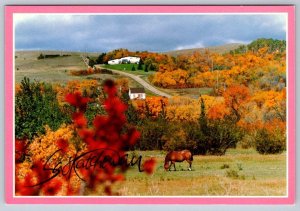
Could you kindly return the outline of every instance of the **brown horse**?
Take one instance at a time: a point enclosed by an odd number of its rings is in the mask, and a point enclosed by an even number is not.
[[[175,162],[182,162],[186,160],[189,164],[189,166],[188,170],[192,170],[191,169],[193,158],[193,157],[192,153],[188,150],[183,150],[181,151],[172,151],[167,154],[165,158],[165,161],[164,166],[165,170],[169,170],[169,172],[172,165],[173,165],[176,172]],[[171,161],[171,166],[170,164]]]

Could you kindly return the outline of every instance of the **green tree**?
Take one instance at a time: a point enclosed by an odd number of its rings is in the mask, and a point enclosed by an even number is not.
[[[93,59],[89,59],[89,61],[88,65],[91,67],[93,67],[96,63]]]
[[[136,69],[134,64],[131,69],[133,71],[137,70]]]
[[[106,53],[101,53],[103,54],[100,54],[96,60],[96,63],[99,64],[103,64],[104,62],[104,58],[106,55]]]
[[[140,62],[139,61],[137,69],[139,70],[143,70],[143,63],[141,59]]]
[[[145,67],[144,71],[147,72],[148,72],[148,65],[145,65]]]
[[[46,57],[41,53],[37,58],[38,60],[43,59]]]
[[[205,103],[201,97],[201,111],[199,119],[200,133],[198,133],[198,137],[201,138],[197,140],[197,153],[202,154],[224,155],[227,149],[231,147],[235,147],[238,141],[242,139],[243,134],[241,130],[235,123],[230,116],[226,116],[224,119],[216,120],[208,120],[206,114],[205,107]]]
[[[63,114],[59,106],[56,96],[56,92],[52,88],[50,84],[36,82],[30,82],[29,78],[24,78],[21,82],[21,91],[18,92],[15,97],[15,136],[20,139],[25,138],[32,139],[36,135],[40,134],[44,134],[45,130],[45,125],[47,125],[53,130],[57,130],[62,123],[70,122],[70,117]]]

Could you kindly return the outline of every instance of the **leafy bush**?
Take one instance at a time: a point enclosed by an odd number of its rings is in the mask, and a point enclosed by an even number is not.
[[[141,132],[141,136],[139,141],[136,146],[138,149],[143,150],[161,150],[163,147],[163,141],[162,137],[167,133],[168,129],[168,125],[164,120],[160,119],[157,120],[145,119],[137,129]]]
[[[89,68],[86,70],[74,70],[70,72],[71,75],[76,76],[82,76],[96,74],[112,74],[112,72],[105,69],[96,68],[96,69],[89,67],[91,68]]]
[[[201,99],[201,111],[199,121],[200,129],[203,134],[203,138],[198,143],[198,150],[202,152],[202,154],[207,154],[205,153],[216,155],[224,155],[227,149],[231,147],[235,147],[238,141],[242,139],[243,134],[241,129],[233,122],[231,116],[226,116],[222,119],[207,119],[205,109],[205,105],[203,99]]]
[[[188,149],[194,151],[192,150],[196,149],[196,141],[188,138],[188,132],[184,130],[180,124],[176,124],[178,125],[169,126],[169,129],[168,134],[163,136],[162,138],[165,144],[164,143],[163,149],[167,151],[176,150],[181,150]]]
[[[43,59],[46,57],[41,53],[37,58],[38,60]]]
[[[231,170],[227,170],[226,173],[226,177],[233,178],[234,179],[238,179],[239,177],[238,172],[235,170],[229,169]]]
[[[256,145],[256,150],[261,154],[275,154],[283,152],[286,148],[286,139],[285,134],[283,134],[279,131],[281,130],[268,131],[267,129],[263,128],[264,129],[260,129],[257,133],[255,141]]]
[[[234,179],[238,179],[245,180],[245,175],[239,175],[237,171],[232,169],[230,169],[226,171],[226,177],[228,177]]]
[[[20,90],[16,93],[15,100],[15,134],[16,138],[26,138],[31,139],[36,135],[45,133],[45,125],[47,125],[53,130],[58,129],[62,123],[70,122],[70,118],[63,114],[59,106],[56,96],[56,92],[53,90],[51,85],[43,83],[37,82],[30,82],[29,78],[25,78],[21,81]]]
[[[219,168],[222,169],[229,168],[230,167],[229,164],[224,164]]]
[[[238,141],[241,140],[242,136],[242,131],[234,124],[230,121],[225,119],[226,120],[216,121],[210,121],[210,122],[207,126],[207,130],[204,132],[207,152],[208,154],[219,155],[224,155],[227,149],[231,147],[235,147]]]

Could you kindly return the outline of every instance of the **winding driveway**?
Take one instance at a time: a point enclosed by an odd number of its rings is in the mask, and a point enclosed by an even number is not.
[[[169,98],[172,96],[168,94],[159,90],[139,77],[139,76],[125,72],[108,68],[105,68],[106,69],[118,74],[126,76],[131,78],[140,84],[146,89],[147,89],[152,92],[158,95],[163,96]],[[96,68],[103,68],[101,65],[95,65]]]

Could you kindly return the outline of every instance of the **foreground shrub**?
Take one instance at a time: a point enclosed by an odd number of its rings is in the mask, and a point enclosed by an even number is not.
[[[258,130],[257,134],[255,138],[256,150],[261,154],[275,154],[283,152],[286,148],[286,137],[284,133],[278,129],[277,130],[269,131],[265,128],[261,128],[263,129]]]
[[[106,69],[98,68],[94,68],[91,67],[87,68],[87,70],[74,70],[70,72],[71,75],[76,76],[83,76],[95,74],[112,74],[112,71]]]
[[[242,139],[243,134],[240,128],[238,127],[229,120],[225,119],[226,120],[216,121],[210,121],[206,128],[206,129],[205,133],[203,130],[203,132],[205,136],[206,151],[208,154],[219,155],[224,155],[227,149],[231,147],[235,147],[238,141]]]
[[[237,142],[242,139],[243,135],[242,130],[234,123],[236,122],[231,119],[236,118],[229,115],[224,116],[224,118],[220,119],[208,119],[206,113],[205,105],[203,99],[201,99],[201,111],[199,121],[200,129],[204,137],[200,140],[198,140],[198,151],[203,154],[224,155],[227,149],[231,147],[236,147]]]
[[[162,119],[155,120],[149,119],[144,119],[142,123],[138,126],[138,128],[141,133],[140,141],[136,144],[136,149],[145,150],[162,150],[163,148],[164,142],[163,137],[168,131],[168,126],[167,122]]]
[[[29,154],[32,161],[41,161],[46,162],[46,161],[50,155],[61,147],[61,142],[63,142],[64,141],[56,142],[59,140],[71,140],[69,141],[68,142],[68,149],[66,153],[66,155],[70,157],[75,155],[77,152],[75,145],[71,142],[74,137],[74,126],[72,125],[62,125],[58,130],[54,131],[53,131],[47,126],[45,127],[46,131],[45,135],[41,135],[41,136],[34,138],[28,148],[29,150]],[[58,155],[52,157],[52,161],[58,160],[57,159]],[[82,142],[81,150],[85,148]],[[67,161],[66,159],[65,162]]]
[[[169,131],[168,135],[164,135],[162,138],[165,143],[163,147],[164,150],[168,151],[177,150],[181,150],[188,149],[192,151],[196,148],[196,141],[193,139],[189,139],[189,135],[188,132],[190,131],[185,131],[184,128],[179,125],[175,125],[177,126],[172,126],[170,131]]]

